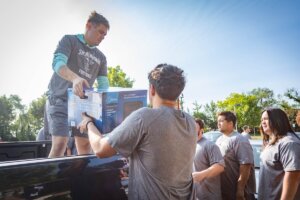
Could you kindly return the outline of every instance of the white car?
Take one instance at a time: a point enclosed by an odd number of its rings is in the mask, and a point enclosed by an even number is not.
[[[258,185],[259,181],[259,176],[260,164],[261,160],[260,159],[260,155],[262,150],[262,146],[263,144],[262,140],[249,140],[252,147],[254,159],[255,172],[256,186],[256,192],[255,196],[257,200]]]
[[[215,143],[218,138],[219,137],[223,134],[219,131],[210,131],[205,133],[204,132],[203,137],[204,137],[209,140]]]

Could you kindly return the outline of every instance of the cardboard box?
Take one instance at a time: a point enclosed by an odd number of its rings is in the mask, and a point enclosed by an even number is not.
[[[85,93],[86,98],[81,100],[78,96],[74,95],[70,87],[68,90],[68,123],[70,127],[76,127],[82,120],[81,114],[84,112],[97,119],[96,124],[98,128],[102,133],[106,133],[110,132],[117,126],[132,112],[142,107],[147,107],[147,90],[140,90],[129,88],[110,88],[107,90],[86,90]]]

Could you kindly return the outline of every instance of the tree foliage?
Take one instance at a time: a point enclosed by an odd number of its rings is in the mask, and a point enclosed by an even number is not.
[[[134,80],[127,77],[126,73],[122,70],[120,66],[119,65],[115,67],[108,67],[108,75],[109,83],[111,87],[120,87],[131,88],[133,86]]]
[[[256,88],[249,92],[249,95],[252,95],[256,97],[258,101],[256,106],[260,107],[262,109],[276,105],[278,103],[276,99],[274,97],[274,92],[271,90],[267,88]]]
[[[6,95],[0,97],[0,135],[3,140],[9,140],[11,137],[11,133],[10,135],[12,121],[13,121],[15,117],[14,106],[12,102],[13,102],[11,96],[10,97],[6,97]]]
[[[237,116],[237,123],[238,129],[240,132],[243,125],[248,125],[253,128],[258,128],[260,124],[260,120],[262,111],[267,107],[279,106],[286,111],[292,125],[295,120],[296,111],[290,108],[292,108],[290,103],[284,100],[279,99],[275,99],[273,91],[267,88],[257,88],[247,93],[231,93],[225,100],[216,102],[212,102],[203,106],[194,101],[193,116],[196,117],[201,118],[210,129],[217,129],[217,113],[221,111],[230,111],[234,112]],[[298,94],[293,90],[289,92],[294,96],[292,97],[299,98]]]
[[[0,124],[1,122],[0,131],[0,135],[4,141],[20,140],[35,140],[35,135],[38,130],[43,126],[43,119],[44,107],[46,99],[46,96],[44,95],[36,100],[32,101],[30,105],[29,104],[29,109],[21,103],[21,98],[17,95],[11,95],[7,98],[5,95],[0,97]]]
[[[211,103],[205,104],[204,108],[204,112],[206,116],[206,120],[205,123],[211,128],[209,129],[217,130],[217,114],[219,111],[219,109],[216,103],[212,101],[210,102]]]
[[[224,110],[231,111],[235,113],[237,118],[237,127],[239,131],[243,125],[248,125],[252,127],[256,127],[258,125],[259,125],[261,114],[261,107],[257,106],[260,99],[254,95],[241,94],[235,93],[233,93],[223,101],[219,101],[218,104],[219,108],[224,111]]]
[[[44,109],[46,100],[46,96],[44,95],[39,98],[31,102],[28,109],[25,113],[20,114],[15,123],[15,129],[16,137],[20,140],[35,140],[36,134],[41,127],[43,126],[44,118]]]
[[[284,94],[285,96],[294,101],[298,104],[299,107],[300,105],[300,98],[298,90],[294,88],[290,88],[292,89],[288,89]]]
[[[217,119],[218,107],[216,103],[212,101],[208,104],[203,105],[205,106],[200,105],[196,102],[193,103],[193,117],[195,118],[199,118],[204,121],[205,127],[205,131],[212,130],[216,130],[217,128]]]
[[[201,111],[202,105],[200,105],[196,102],[194,102],[193,105],[193,111],[192,109],[193,113],[193,117],[196,118],[198,118],[202,120],[204,120],[202,121],[206,124],[207,119],[205,114]]]

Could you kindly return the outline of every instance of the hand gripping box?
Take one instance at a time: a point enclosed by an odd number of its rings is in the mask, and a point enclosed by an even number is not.
[[[85,112],[96,119],[96,124],[98,128],[102,133],[106,133],[110,132],[117,126],[132,112],[142,107],[147,107],[147,90],[140,90],[129,88],[114,88],[112,87],[107,90],[86,90],[85,93],[86,98],[81,100],[78,96],[74,95],[71,88],[68,89],[68,123],[70,127],[76,127],[82,120],[81,114]]]

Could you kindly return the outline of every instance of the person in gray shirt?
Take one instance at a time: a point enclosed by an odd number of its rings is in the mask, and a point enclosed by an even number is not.
[[[70,35],[65,35],[59,43],[55,51],[52,66],[54,72],[49,83],[47,95],[48,97],[46,104],[46,117],[49,127],[49,132],[52,136],[52,146],[48,157],[60,157],[64,154],[69,136],[68,117],[67,88],[73,88],[73,93],[83,99],[84,95],[84,88],[91,88],[96,79],[100,89],[107,89],[109,85],[107,75],[107,64],[105,56],[97,47],[105,37],[109,28],[109,24],[106,18],[94,11],[89,17],[86,24],[86,29],[84,34]],[[90,147],[88,138],[75,129],[73,132],[75,139],[78,155],[90,153]]]
[[[193,179],[195,183],[196,189],[196,195],[198,199],[209,200],[222,200],[221,191],[220,179],[220,175],[224,170],[224,161],[221,153],[217,145],[207,139],[203,137],[204,125],[203,121],[200,119],[195,119],[198,137],[196,152],[194,160],[194,166]]]
[[[287,116],[285,112],[277,108],[270,108],[263,111],[261,119],[261,127],[266,145],[261,155],[261,162],[259,178],[258,200],[276,200],[283,199],[285,200],[300,199],[300,184],[299,186],[300,178],[300,140],[292,129]]]
[[[218,127],[222,135],[217,139],[216,143],[220,149],[225,162],[225,171],[221,175],[221,185],[222,199],[227,200],[251,199],[255,199],[254,195],[256,190],[255,186],[254,160],[253,155],[253,151],[248,139],[244,137],[234,130],[236,122],[236,117],[233,112],[228,111],[224,111],[218,114]]]
[[[240,134],[250,140],[251,138],[250,131],[250,127],[248,125],[244,125],[243,128],[243,132]]]
[[[195,199],[196,197],[193,188],[193,181],[192,177],[193,163],[196,147],[197,138],[195,121],[192,116],[180,110],[176,110],[176,101],[183,90],[186,82],[183,70],[177,67],[167,64],[161,64],[156,67],[148,74],[149,84],[149,98],[152,108],[143,107],[130,114],[123,122],[104,138],[94,124],[92,119],[87,116],[83,115],[83,120],[78,128],[82,131],[87,131],[92,148],[97,156],[101,158],[111,156],[117,153],[130,158],[129,177],[129,191],[128,195],[129,199],[149,199],[153,200],[170,199]]]

